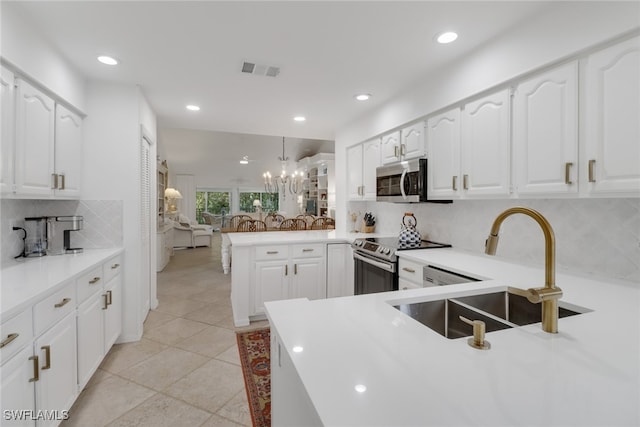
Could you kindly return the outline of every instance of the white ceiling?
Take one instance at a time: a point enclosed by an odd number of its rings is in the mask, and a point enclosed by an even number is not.
[[[21,1],[16,5],[27,20],[34,22],[46,38],[87,78],[140,84],[156,114],[159,127],[194,129],[332,140],[337,129],[382,104],[395,94],[439,68],[503,33],[542,9],[554,7],[552,2],[415,1],[411,2],[331,1],[316,2],[172,1],[69,1]],[[281,67],[280,75],[274,78],[244,74],[239,71],[244,60]],[[456,30],[461,37],[454,43],[442,46],[433,41],[434,34],[446,30]],[[122,62],[116,67],[107,67],[97,62],[96,57],[102,54],[112,55]],[[355,101],[352,96],[361,92],[373,93],[373,98],[365,103]],[[201,105],[201,112],[193,113],[184,108],[189,103]],[[306,116],[307,122],[297,123],[291,119],[298,114]]]

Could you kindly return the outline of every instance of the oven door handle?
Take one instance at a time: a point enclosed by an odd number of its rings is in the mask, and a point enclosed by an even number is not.
[[[396,271],[393,264],[389,264],[384,262],[374,260],[370,258],[360,255],[359,254],[354,252],[353,255],[354,259],[356,259],[375,266],[379,268],[383,269],[392,273]]]
[[[406,200],[407,198],[406,194],[404,190],[404,184],[406,176],[408,169],[406,168],[404,168],[400,179],[400,186],[401,194],[403,199]]]

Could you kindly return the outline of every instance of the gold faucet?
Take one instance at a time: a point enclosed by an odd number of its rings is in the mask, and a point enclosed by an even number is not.
[[[544,216],[535,210],[523,207],[514,207],[504,211],[496,217],[493,224],[488,238],[485,243],[485,253],[491,255],[495,255],[498,242],[498,235],[502,222],[508,217],[514,214],[524,214],[534,219],[541,226],[545,239],[545,286],[541,288],[533,288],[523,291],[528,300],[533,303],[542,303],[542,328],[545,332],[554,333],[558,333],[558,301],[562,296],[562,290],[555,286],[555,239],[553,230],[550,224]]]

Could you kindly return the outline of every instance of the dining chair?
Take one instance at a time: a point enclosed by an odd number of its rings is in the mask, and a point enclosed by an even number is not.
[[[233,229],[237,229],[239,224],[243,221],[245,220],[249,220],[253,219],[250,216],[242,214],[238,214],[240,215],[235,215],[230,218],[228,228]]]
[[[267,230],[267,226],[265,222],[258,220],[249,219],[240,222],[236,230],[236,231],[241,232],[261,232]]]
[[[285,220],[284,216],[279,214],[271,213],[266,216],[264,220],[267,225],[268,228],[277,228],[281,222]]]
[[[315,221],[316,217],[312,215],[308,214],[300,214],[295,218],[299,218],[302,219],[306,222],[307,228],[308,229],[309,229],[314,221]]]
[[[279,228],[281,230],[306,230],[307,228],[306,223],[304,219],[298,218],[289,218],[284,220],[283,220]]]
[[[320,217],[315,219],[311,225],[310,229],[315,230],[320,230],[335,229],[335,221],[333,218],[325,217]]]

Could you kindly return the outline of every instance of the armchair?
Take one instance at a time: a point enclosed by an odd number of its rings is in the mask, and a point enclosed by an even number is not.
[[[194,223],[185,216],[181,215],[179,216],[180,222],[173,222],[174,234],[174,247],[189,247],[194,248],[198,246],[203,246],[212,247],[212,241],[213,229],[211,226]]]

